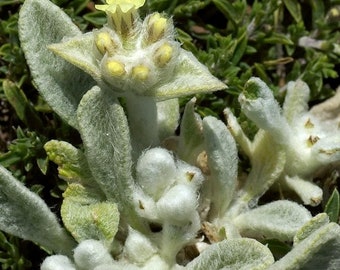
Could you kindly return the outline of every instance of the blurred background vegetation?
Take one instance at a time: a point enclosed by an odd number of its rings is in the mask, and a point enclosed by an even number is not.
[[[152,11],[164,12],[173,18],[180,43],[210,69],[211,73],[227,84],[229,89],[211,94],[197,96],[197,110],[202,116],[211,115],[223,118],[222,112],[225,107],[230,107],[239,118],[242,126],[249,135],[254,134],[256,129],[240,112],[237,98],[247,80],[252,76],[260,77],[270,86],[280,103],[284,99],[286,83],[291,80],[302,79],[311,87],[311,106],[320,102],[333,95],[339,84],[340,60],[340,0],[260,0],[256,1],[236,0],[148,0],[140,13],[146,14]],[[43,147],[44,143],[51,139],[64,140],[81,147],[81,141],[78,133],[62,121],[49,107],[39,95],[33,83],[20,46],[17,27],[18,13],[24,0],[0,0],[0,164],[11,170],[16,177],[45,200],[55,213],[59,213],[62,193],[65,187],[63,181],[58,179],[56,167],[48,162]],[[0,232],[0,264],[3,269],[38,269],[42,259],[46,256],[46,252],[33,244]],[[102,1],[80,0],[51,0],[69,15],[82,31],[88,31],[106,23],[105,14],[95,10],[94,5]],[[334,211],[334,221],[338,221],[339,203],[339,195],[332,190],[338,185],[339,176],[333,173],[328,182],[326,194],[328,202],[326,211]],[[274,241],[270,243],[278,253],[285,253],[288,247]],[[190,98],[181,99],[182,108]],[[326,210],[322,207],[316,211]]]

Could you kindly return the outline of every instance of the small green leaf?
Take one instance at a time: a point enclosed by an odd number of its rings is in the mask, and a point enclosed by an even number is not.
[[[277,33],[273,33],[270,37],[264,39],[264,43],[273,44],[293,45],[294,45],[293,41],[288,37],[284,34]]]
[[[232,60],[233,65],[237,65],[243,56],[247,48],[248,40],[247,32],[246,29],[243,29],[240,35],[237,40],[237,45],[233,53]]]
[[[301,7],[298,1],[292,0],[283,0],[284,3],[286,7],[296,22],[298,23],[302,20]]]
[[[332,194],[327,202],[324,210],[328,215],[331,222],[335,222],[337,223],[339,219],[340,201],[339,193],[337,189],[335,188]]]
[[[63,195],[64,199],[61,210],[63,222],[74,238],[79,242],[89,239],[101,240],[108,246],[111,244],[115,235],[118,230],[119,218],[119,212],[116,204],[109,202],[103,202],[102,200],[104,199],[101,195],[97,194],[95,190],[85,187],[79,184],[70,184]]]
[[[276,239],[268,239],[261,242],[264,244],[270,249],[276,261],[277,260],[281,258],[288,253],[291,249],[291,245],[288,244],[283,242]]]
[[[41,172],[45,175],[46,175],[48,168],[48,158],[46,157],[44,158],[37,158],[37,164]]]
[[[15,110],[17,115],[26,125],[35,129],[42,129],[43,125],[41,120],[35,111],[33,107],[29,102],[26,97],[23,91],[12,82],[8,80],[4,80],[3,85],[4,92],[8,100]]]

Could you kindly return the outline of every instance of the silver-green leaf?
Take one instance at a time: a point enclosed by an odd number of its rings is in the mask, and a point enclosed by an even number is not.
[[[85,92],[95,84],[94,80],[88,75],[76,67],[57,56],[47,48],[49,44],[60,42],[65,37],[72,37],[81,35],[82,33],[67,15],[58,7],[48,0],[26,0],[21,9],[19,19],[19,33],[22,47],[32,75],[35,83],[40,93],[55,112],[59,114],[66,122],[74,127],[77,127],[76,112],[79,102]]]
[[[236,188],[237,180],[237,176],[238,160],[236,144],[232,136],[223,122],[211,116],[203,118],[203,132],[205,140],[205,146],[207,154],[209,167],[211,175],[210,183],[212,188],[212,214],[220,217],[224,215],[232,199]]]
[[[44,201],[36,194],[32,192],[11,175],[12,174],[0,165],[0,229],[8,233],[24,239],[32,241],[42,246],[48,250],[68,255],[72,253],[72,250],[75,246],[75,242],[60,225],[56,217],[51,211]]]
[[[257,241],[252,239],[243,238],[241,239],[226,240],[212,245],[202,252],[201,255],[189,263],[186,267],[189,270],[207,270],[205,269],[214,270],[254,270],[267,269],[274,261],[273,256],[268,248]]]
[[[292,241],[294,236],[299,228],[303,226],[308,221],[311,219],[311,214],[306,208],[294,202],[283,200],[272,202],[240,215],[234,220],[234,223],[240,231],[241,235],[258,238],[274,238],[283,241]]]

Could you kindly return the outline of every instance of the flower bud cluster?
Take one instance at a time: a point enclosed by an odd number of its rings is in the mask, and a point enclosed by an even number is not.
[[[139,212],[142,215],[160,222],[169,222],[174,225],[181,226],[185,225],[193,221],[197,220],[198,214],[197,210],[198,200],[198,190],[202,183],[204,178],[200,170],[181,161],[175,160],[172,154],[163,148],[154,148],[147,151],[139,158],[136,169],[136,179],[144,194],[138,198]]]
[[[143,94],[149,89],[160,83],[169,79],[175,67],[176,61],[176,57],[179,53],[180,44],[174,40],[173,33],[174,31],[172,21],[159,13],[154,13],[148,16],[141,22],[137,13],[134,13],[135,20],[128,25],[124,24],[124,17],[131,17],[131,12],[123,13],[120,9],[116,9],[115,13],[110,13],[110,17],[115,18],[117,22],[119,16],[121,23],[109,21],[108,25],[95,32],[94,49],[96,52],[97,60],[101,70],[102,78],[109,87],[116,91],[121,92],[130,89],[136,94]]]

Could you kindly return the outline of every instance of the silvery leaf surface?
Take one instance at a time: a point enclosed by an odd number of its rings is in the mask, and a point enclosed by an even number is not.
[[[48,49],[48,44],[59,42],[65,37],[69,37],[80,36],[82,33],[66,14],[58,7],[48,0],[26,0],[23,5],[19,15],[19,33],[21,44],[33,78],[41,95],[53,109],[57,113],[69,124],[74,127],[77,127],[76,110],[83,94],[95,84],[94,80],[84,72],[61,58]]]
[[[289,82],[287,86],[287,93],[285,99],[285,101],[283,107],[283,114],[289,124],[292,124],[294,120],[302,115],[308,111],[308,104],[310,91],[308,85],[304,82],[300,80],[299,80],[295,82]]]
[[[223,122],[211,116],[203,118],[203,134],[205,139],[205,143],[211,179],[209,180],[212,190],[211,198],[212,200],[212,209],[213,215],[219,216],[223,216],[227,209],[232,199],[236,188],[237,180],[238,157],[237,154],[236,144],[232,136]]]
[[[63,254],[71,254],[73,247],[74,249],[75,242],[60,225],[56,217],[51,211],[44,201],[36,194],[32,192],[16,179],[12,175],[11,173],[1,166],[0,167],[0,229],[8,233],[24,239],[32,241],[51,251],[57,252]]]
[[[292,241],[294,236],[300,227],[302,227],[305,223],[311,219],[311,214],[307,209],[297,203],[285,200],[279,200],[264,205],[244,213],[235,218],[234,223],[239,230],[242,236],[258,238],[268,238],[266,239],[274,238],[283,241]]]
[[[312,219],[299,230],[299,237],[295,237],[294,247],[290,252],[270,267],[269,270],[308,270],[313,269],[334,270],[339,269],[340,265],[340,226],[334,222],[328,223],[322,214]]]
[[[281,174],[284,169],[286,162],[286,157],[285,152],[281,145],[276,144],[272,136],[268,132],[263,130],[259,130],[251,143],[250,152],[249,150],[251,165],[251,169],[249,174],[242,189],[245,191],[247,199],[245,200],[249,201],[253,200],[256,205],[258,199],[278,180]]]
[[[211,74],[208,69],[195,58],[192,53],[181,49],[177,60],[178,64],[176,65],[172,79],[168,82],[165,82],[158,86],[148,92],[153,95],[159,100],[163,100],[178,97],[197,94],[202,93],[206,93],[227,88],[225,84],[213,76]]]
[[[131,197],[135,187],[131,172],[132,163],[129,130],[127,120],[123,109],[116,99],[102,91],[99,87],[94,87],[86,93],[80,103],[77,113],[81,136],[85,147],[85,154],[93,176],[95,180],[106,196],[108,200],[117,203],[122,214],[129,219],[129,216],[134,214]]]
[[[253,77],[246,82],[245,89],[239,97],[239,101],[241,105],[242,110],[248,118],[254,122],[258,127],[267,131],[273,136],[277,143],[281,144],[288,143],[287,138],[290,131],[288,124],[284,118],[281,113],[281,109],[278,103],[275,99],[272,92],[266,84],[258,78]]]
[[[191,270],[207,270],[205,269],[214,270],[254,270],[267,269],[274,261],[273,256],[268,248],[255,240],[251,239],[243,238],[239,239],[225,240],[221,242],[214,244],[207,248],[197,257],[186,266],[186,269]]]

